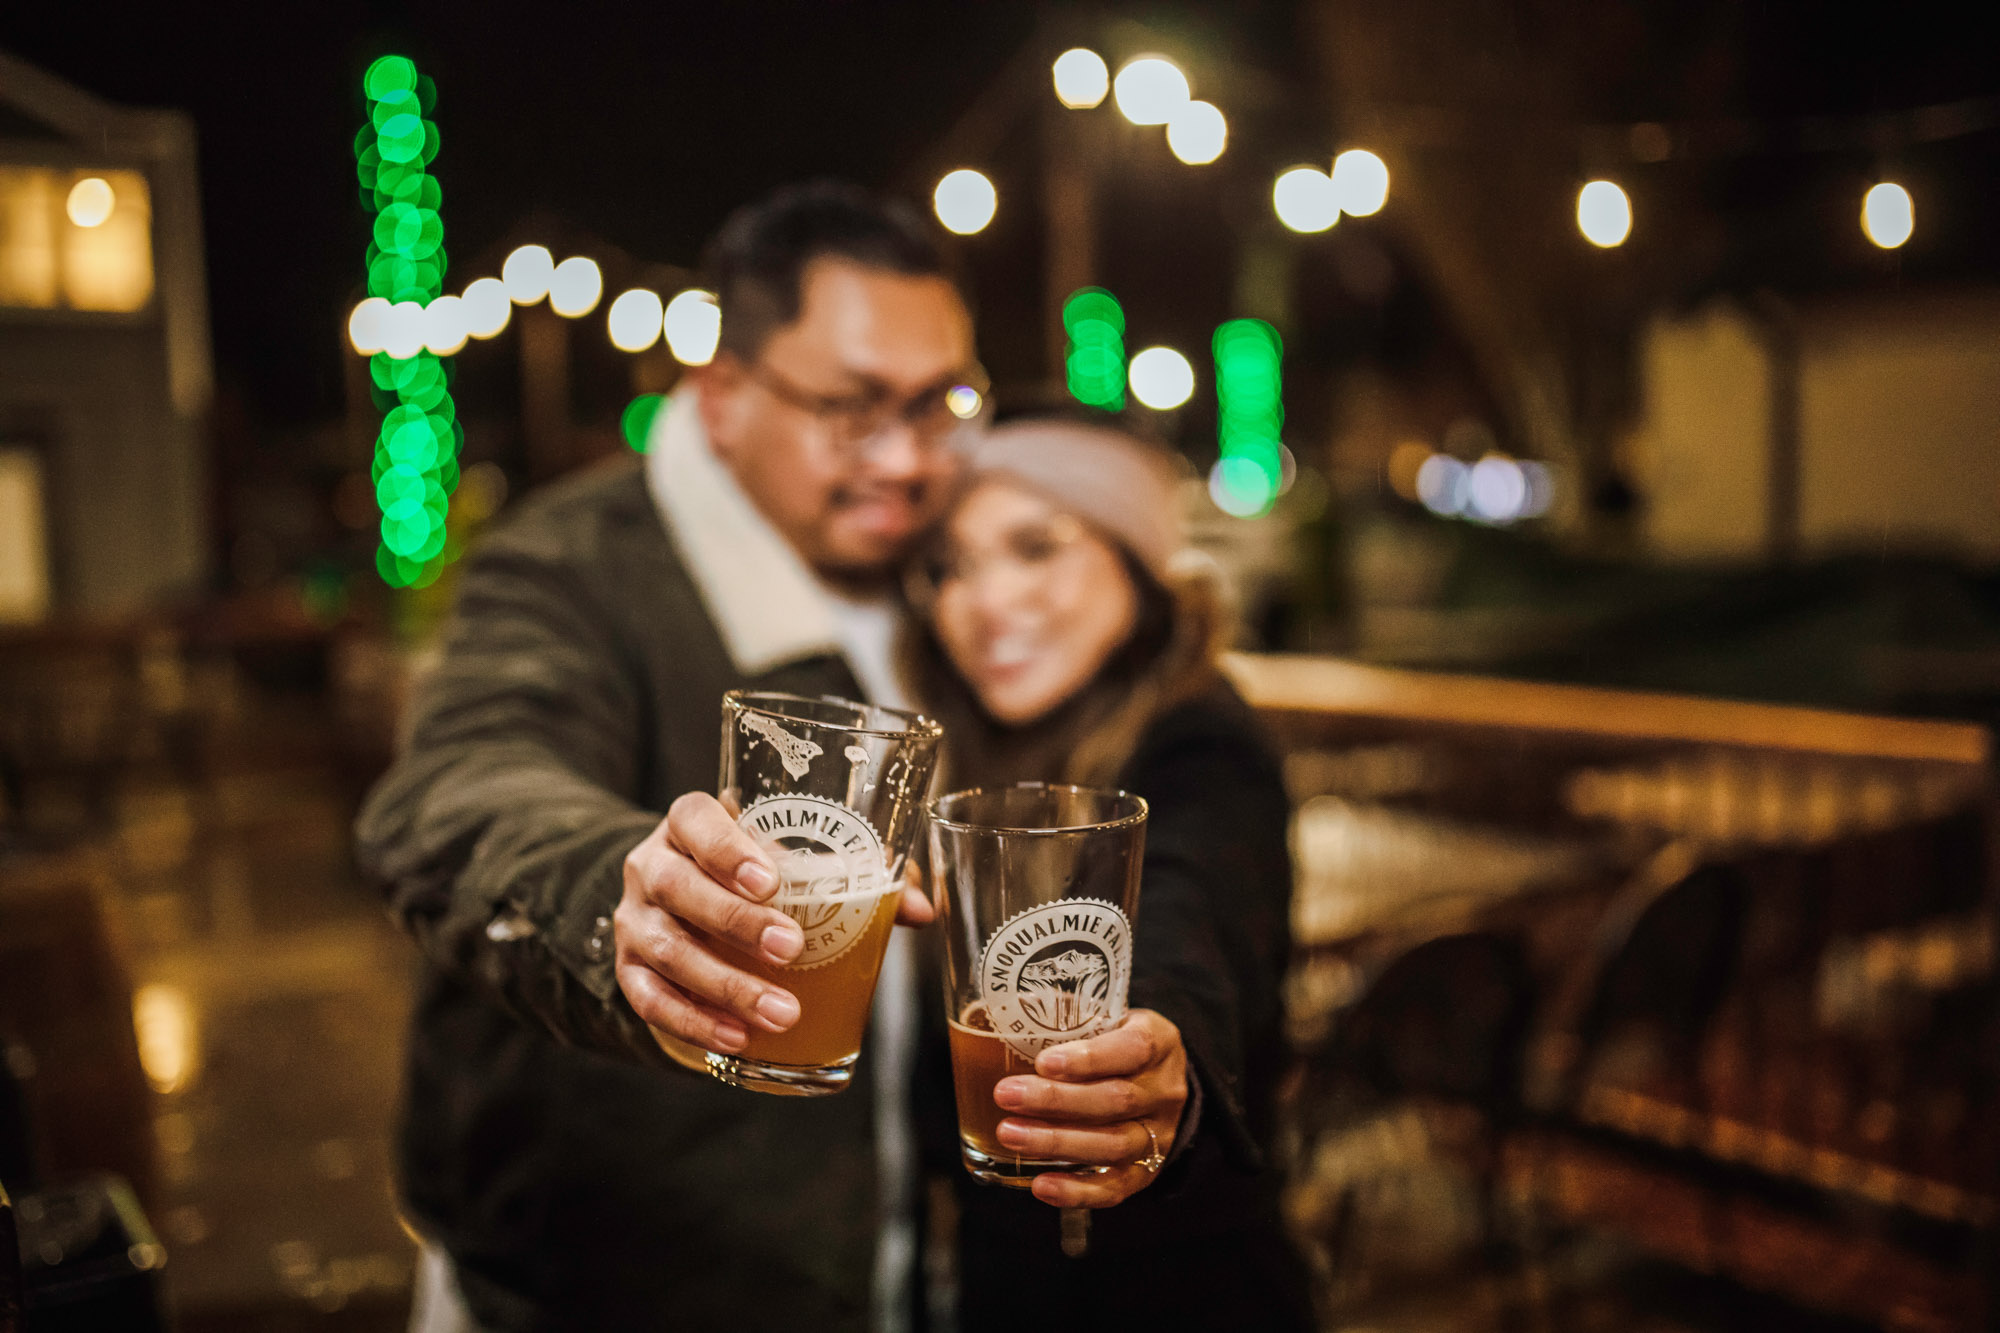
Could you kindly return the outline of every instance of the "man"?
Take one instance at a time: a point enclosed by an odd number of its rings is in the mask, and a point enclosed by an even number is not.
[[[922,224],[849,189],[819,185],[786,192],[730,220],[714,247],[712,276],[723,313],[721,349],[661,414],[644,471],[629,467],[577,477],[532,499],[469,560],[439,668],[419,688],[407,748],[367,803],[357,827],[363,861],[381,877],[428,960],[413,1031],[400,1155],[405,1201],[481,1328],[848,1328],[865,1322],[877,1235],[875,1047],[842,1097],[799,1100],[745,1093],[678,1067],[648,1027],[696,1048],[738,1050],[751,1023],[779,1031],[797,1018],[797,1002],[694,942],[689,925],[784,961],[802,947],[798,926],[763,902],[776,886],[769,863],[705,793],[714,789],[720,695],[739,686],[894,700],[886,575],[942,501],[957,469],[947,391],[976,376],[969,316]],[[927,901],[910,893],[902,920],[928,920]]]
[[[778,884],[769,859],[714,799],[720,695],[740,686],[898,702],[888,581],[909,545],[940,510],[959,468],[950,391],[977,379],[969,316],[922,225],[842,186],[789,190],[732,218],[715,243],[711,276],[722,308],[721,345],[655,425],[645,466],[590,474],[533,498],[469,560],[439,666],[419,690],[407,746],[360,816],[359,846],[428,960],[412,1038],[401,1155],[404,1199],[427,1240],[422,1319],[440,1293],[484,1329],[857,1329],[905,1287],[912,1250],[906,1087],[912,998],[892,947],[866,1055],[842,1097],[798,1100],[737,1091],[682,1067],[798,1021],[797,998],[739,966],[714,940],[782,964],[803,947],[798,925],[768,903]],[[1079,1044],[1065,1078],[1029,1078],[1021,1115],[1108,1144],[1098,1126],[1131,1116],[1129,1087],[1083,1087],[1131,1077],[1177,1109],[1188,1086],[1177,1033],[1162,1020]],[[1105,1206],[1149,1182],[1158,1161],[1085,1182],[1044,1176],[1046,1201]],[[923,924],[930,903],[912,889],[898,919]]]

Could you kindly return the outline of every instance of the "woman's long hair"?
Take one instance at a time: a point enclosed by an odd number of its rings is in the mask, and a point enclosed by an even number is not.
[[[1177,564],[1163,583],[1120,548],[1121,561],[1136,590],[1139,604],[1133,632],[1078,693],[1035,722],[1012,728],[991,718],[953,666],[925,615],[911,615],[900,646],[903,666],[923,708],[945,726],[945,780],[954,787],[997,785],[1021,781],[1057,781],[1089,786],[1110,786],[1133,756],[1146,729],[1166,712],[1207,692],[1219,679],[1217,661],[1229,637],[1229,619],[1213,566],[1199,556]]]

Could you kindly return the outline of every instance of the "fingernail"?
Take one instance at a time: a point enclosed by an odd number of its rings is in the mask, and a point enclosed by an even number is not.
[[[740,1050],[747,1042],[747,1030],[740,1025],[732,1022],[717,1022],[714,1041],[726,1051]]]
[[[1037,1072],[1048,1077],[1062,1077],[1068,1068],[1068,1057],[1059,1050],[1052,1048],[1043,1051],[1037,1060]]]
[[[736,876],[738,885],[755,900],[762,901],[770,897],[779,887],[778,877],[771,869],[754,860],[747,861],[740,866]]]
[[[796,1022],[800,1014],[800,1006],[795,998],[783,991],[766,991],[758,1001],[755,1007],[760,1017],[776,1029],[781,1030],[788,1028]]]
[[[1034,1129],[1012,1120],[1002,1120],[997,1129],[997,1137],[1008,1146],[1027,1151],[1045,1150],[1048,1132]]]
[[[802,934],[797,926],[788,922],[784,924],[774,924],[766,928],[760,937],[760,945],[768,955],[780,962],[791,962],[802,951],[804,942]]]
[[[1010,1109],[1021,1107],[1026,1103],[1026,1088],[1023,1080],[1012,1078],[1002,1080],[995,1085],[994,1096],[997,1104]]]

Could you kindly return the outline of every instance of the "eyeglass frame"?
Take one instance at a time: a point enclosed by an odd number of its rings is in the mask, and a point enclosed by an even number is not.
[[[837,452],[850,460],[871,454],[892,425],[909,425],[921,451],[962,448],[992,415],[991,383],[982,368],[976,366],[942,377],[931,387],[908,396],[898,404],[878,392],[844,396],[818,394],[799,386],[761,360],[744,362],[744,374],[779,401],[807,414],[828,431]],[[943,431],[931,436],[918,425],[918,408],[936,400],[949,419]],[[953,389],[969,387],[980,397],[980,408],[970,417],[960,417],[946,402]],[[842,414],[881,415],[864,429],[844,428],[837,422]]]

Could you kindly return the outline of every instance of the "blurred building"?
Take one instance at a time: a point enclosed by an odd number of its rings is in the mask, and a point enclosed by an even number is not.
[[[1648,500],[1643,521],[1649,550],[1668,559],[1749,559],[1892,549],[1933,551],[1984,563],[2000,557],[2000,297],[1988,289],[1945,294],[1897,295],[1791,304],[1716,302],[1691,315],[1654,321],[1641,339],[1642,419],[1632,445],[1636,477]]]
[[[180,113],[118,107],[0,52],[0,622],[33,622],[56,614],[115,615],[198,581],[206,564],[204,434],[212,387],[211,351],[192,121]]]

